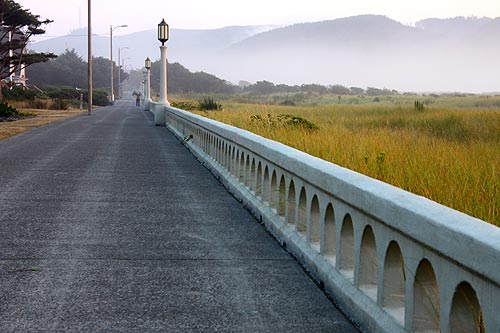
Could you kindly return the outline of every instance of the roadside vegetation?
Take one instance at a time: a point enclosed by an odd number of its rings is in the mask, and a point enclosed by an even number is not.
[[[396,96],[378,96],[378,100],[367,96],[340,96],[326,95],[294,100],[294,95],[275,95],[253,96],[251,103],[243,103],[240,95],[238,102],[223,96],[217,97],[223,100],[223,110],[215,112],[193,111],[199,114],[247,130],[288,145],[323,159],[383,181],[496,225],[500,227],[500,97],[455,94],[444,96],[439,95],[431,96],[400,95]],[[293,105],[282,101],[293,101]],[[358,102],[352,104],[354,97]]]

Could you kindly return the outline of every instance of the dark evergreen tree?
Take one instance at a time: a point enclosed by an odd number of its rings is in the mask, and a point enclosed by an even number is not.
[[[56,57],[53,53],[26,53],[26,46],[33,36],[42,35],[45,31],[42,27],[53,21],[46,19],[41,21],[39,15],[34,15],[28,10],[22,8],[19,4],[12,0],[0,0],[0,18],[1,22],[0,31],[0,79],[4,79],[21,69],[36,63],[43,62]]]

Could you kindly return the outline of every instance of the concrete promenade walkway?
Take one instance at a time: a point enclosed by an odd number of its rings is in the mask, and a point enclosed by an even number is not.
[[[0,142],[0,332],[333,332],[356,332],[355,328],[342,316],[299,266],[256,221],[164,127],[155,127],[150,113],[131,105],[133,101],[118,101],[115,106],[98,109],[91,117],[81,116],[33,130]]]

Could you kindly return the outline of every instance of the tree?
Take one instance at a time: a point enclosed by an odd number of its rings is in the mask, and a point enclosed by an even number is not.
[[[330,90],[331,93],[341,95],[347,95],[351,94],[351,90],[345,86],[336,84],[336,85],[331,86],[329,90]]]
[[[202,93],[206,94],[211,93],[229,94],[235,92],[236,87],[225,81],[211,74],[203,72],[199,72],[193,73],[179,63],[168,63],[167,67],[168,77],[167,89],[169,93]],[[159,91],[160,79],[159,81],[160,61],[152,62],[151,75],[151,86],[152,90]]]
[[[80,56],[73,50],[67,50],[56,59],[43,63],[34,64],[30,69],[29,73],[30,81],[33,85],[42,86],[51,85],[55,86],[84,87],[87,85],[86,64]]]
[[[51,85],[53,86],[82,87],[87,86],[88,78],[86,73],[87,69],[87,62],[82,59],[74,49],[66,51],[55,59],[43,63],[39,63],[32,66],[29,73],[31,83],[42,87]],[[95,88],[102,88],[110,91],[110,60],[102,57],[94,57],[93,60],[94,67],[93,82]],[[115,91],[118,91],[118,68],[113,61],[115,80]],[[120,78],[122,82],[129,76],[120,68],[121,74]]]
[[[34,15],[28,10],[22,8],[19,4],[12,0],[0,0],[0,18],[1,22],[0,33],[0,63],[1,67],[0,74],[0,80],[4,79],[21,69],[36,63],[44,62],[57,56],[52,53],[26,53],[26,46],[31,38],[35,36],[44,34],[46,32],[41,27],[53,22],[47,19],[41,21],[39,15]]]
[[[271,94],[276,92],[276,86],[271,82],[264,80],[263,81],[259,81],[254,84],[249,86],[245,88],[245,91],[250,91],[250,92],[263,95],[264,94]]]
[[[352,94],[358,95],[362,95],[366,92],[365,91],[363,88],[358,87],[350,87],[350,90]]]

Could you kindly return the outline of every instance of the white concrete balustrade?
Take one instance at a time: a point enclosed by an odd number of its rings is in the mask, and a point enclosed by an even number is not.
[[[177,109],[168,107],[166,113],[166,122],[169,129],[182,139],[188,147],[255,216],[262,221],[279,242],[297,258],[340,307],[366,330],[372,332],[500,332],[500,229],[491,225],[418,196],[311,156],[289,147],[242,130]]]

